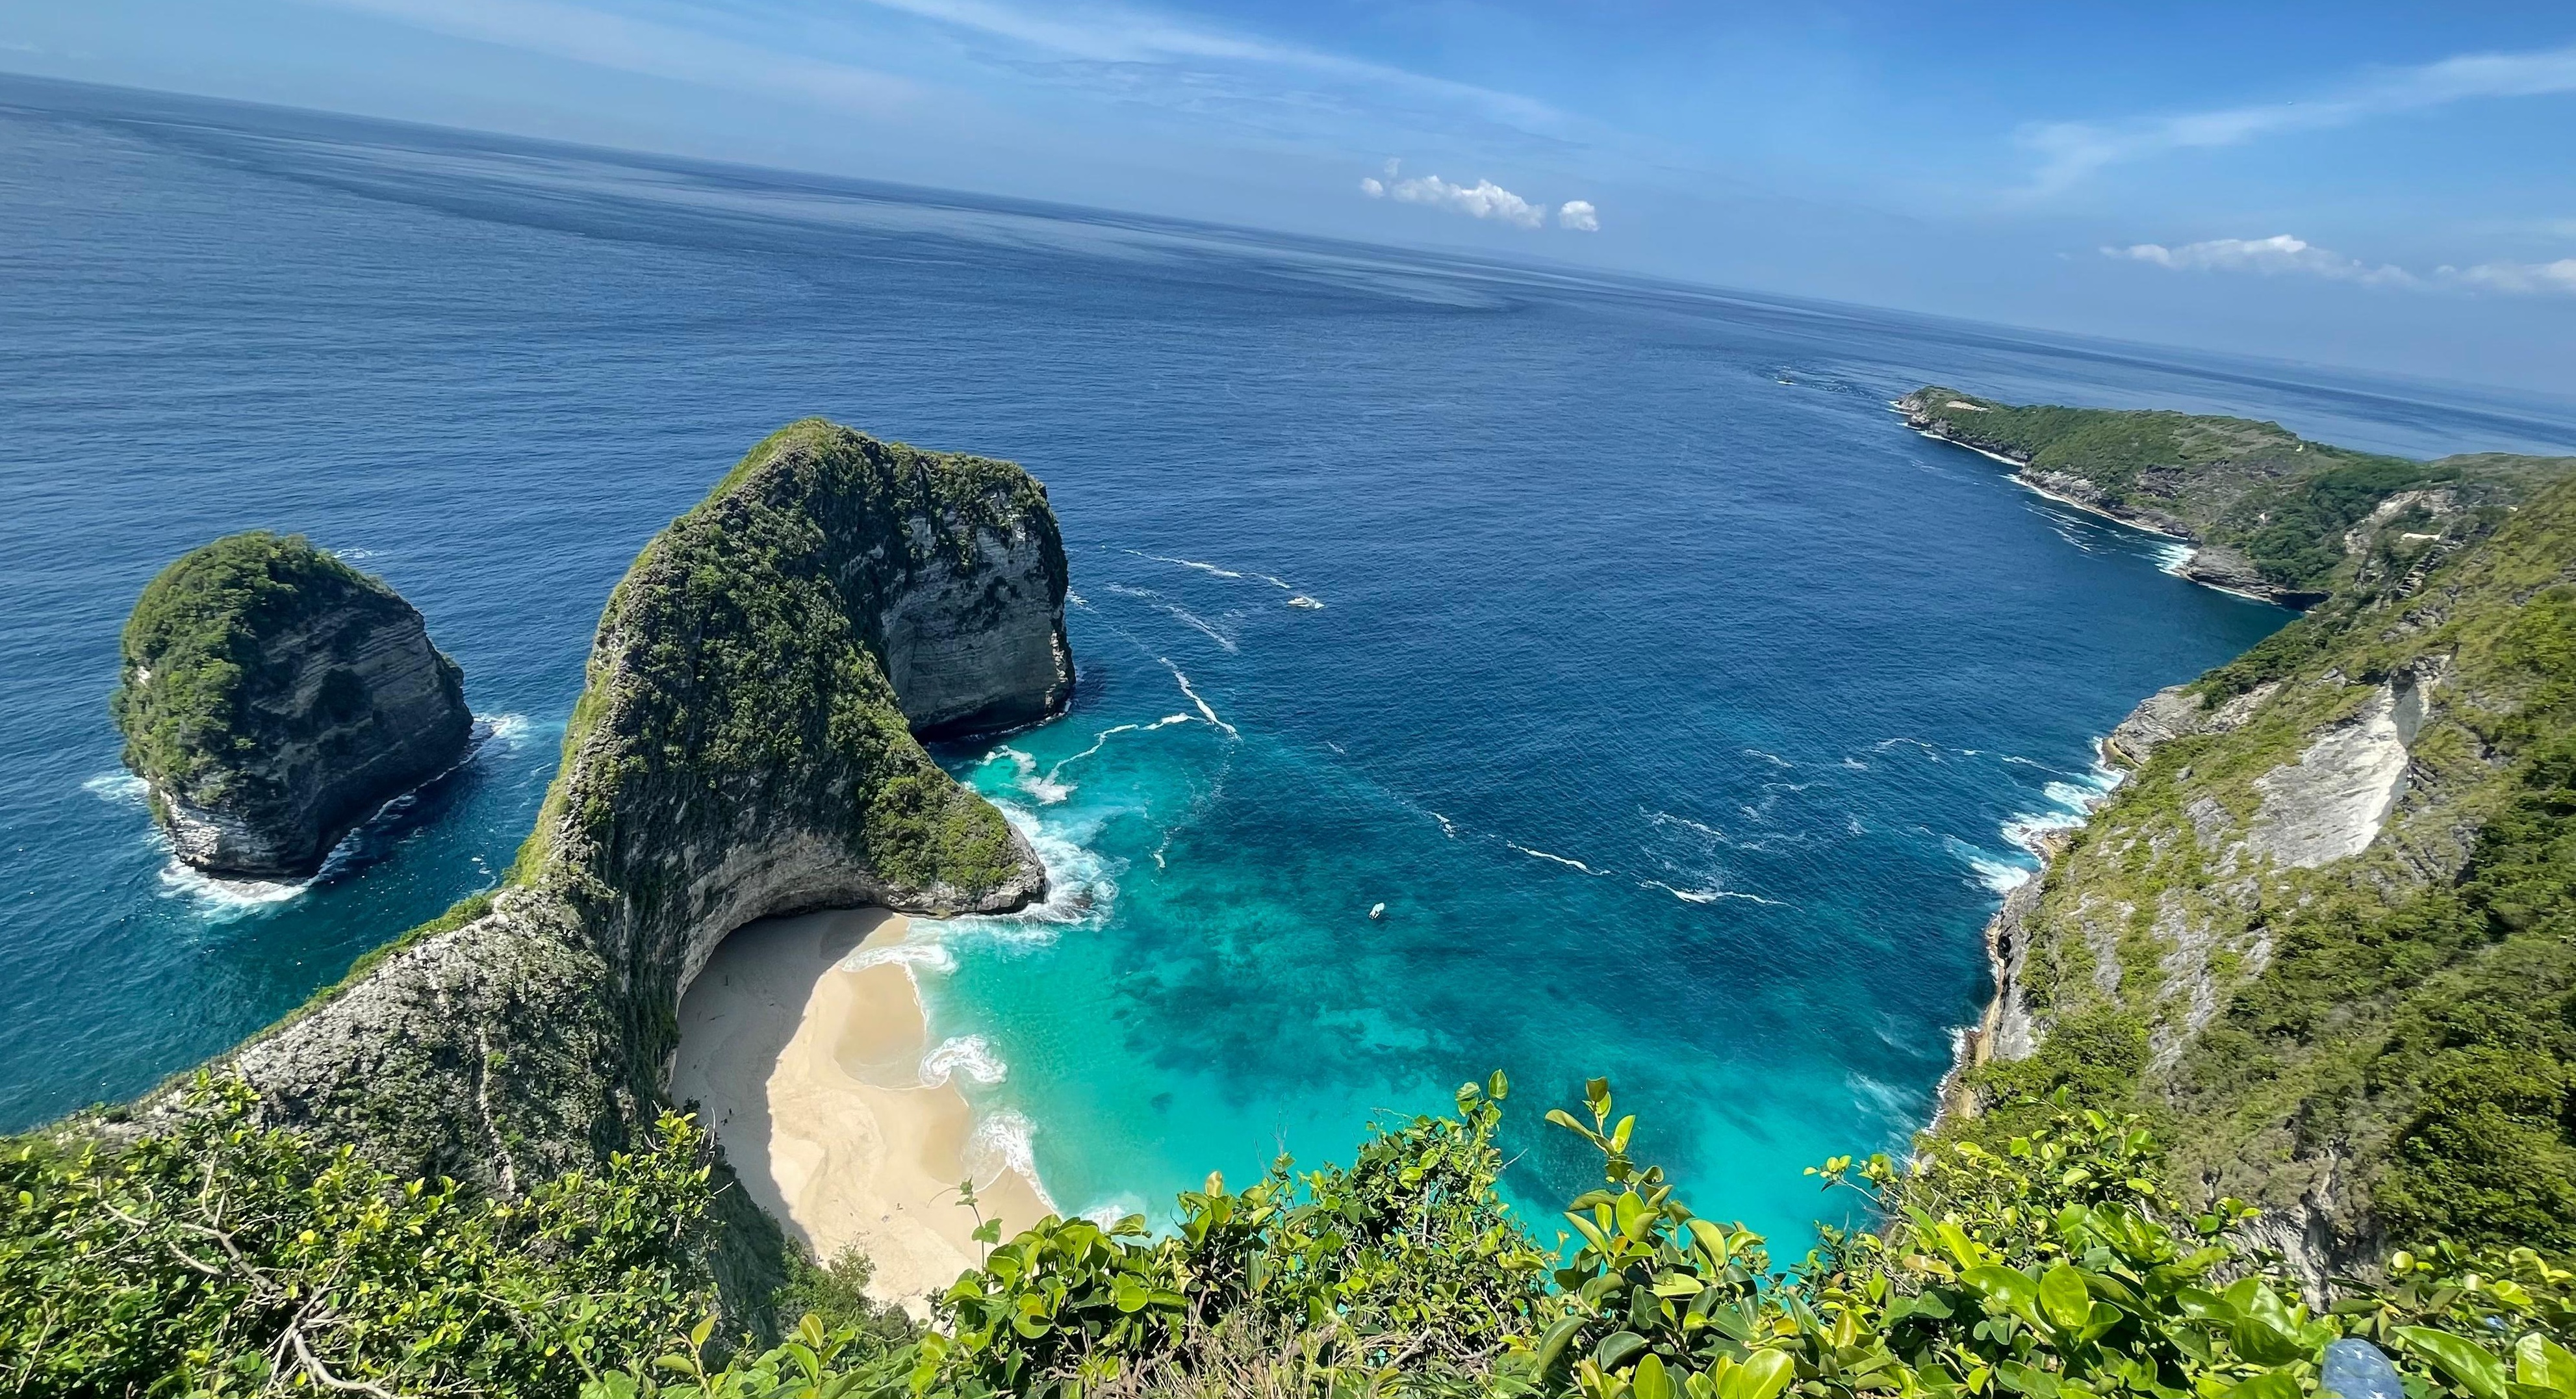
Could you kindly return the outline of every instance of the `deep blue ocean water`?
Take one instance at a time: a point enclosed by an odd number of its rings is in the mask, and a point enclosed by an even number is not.
[[[1548,270],[8,80],[0,86],[0,516],[0,1130],[139,1091],[264,1025],[388,936],[493,881],[535,814],[604,596],[639,546],[772,427],[817,412],[884,436],[1019,459],[1049,484],[1072,556],[1080,696],[1061,722],[942,756],[1040,839],[1064,897],[1038,915],[949,927],[917,959],[936,1034],[1000,1147],[1023,1146],[1066,1209],[1155,1205],[1217,1168],[1241,1182],[1284,1147],[1310,1160],[1344,1153],[1376,1111],[1442,1106],[1457,1082],[1502,1066],[1517,1082],[1514,1194],[1535,1203],[1587,1184],[1574,1144],[1531,1123],[1604,1073],[1701,1210],[1793,1232],[1821,1207],[1800,1165],[1903,1139],[1987,988],[1978,928],[2026,864],[2007,828],[2064,819],[2096,785],[2091,743],[2144,694],[2231,657],[2286,617],[2165,574],[2168,546],[2020,490],[1991,461],[1908,434],[1886,401],[1928,379],[2011,398],[2244,412],[2351,445],[2408,452],[2576,446],[2576,405]],[[163,562],[222,531],[300,530],[384,576],[422,609],[498,733],[469,766],[380,823],[309,889],[227,889],[176,874],[119,766],[106,708],[123,614]]]

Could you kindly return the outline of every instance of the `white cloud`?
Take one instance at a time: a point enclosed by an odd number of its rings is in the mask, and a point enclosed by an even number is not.
[[[2172,247],[2150,243],[2101,249],[2104,255],[2141,261],[2172,269],[2206,271],[2249,271],[2267,274],[2290,273],[2375,284],[2413,284],[2418,279],[2403,269],[2387,265],[2375,267],[2285,234],[2258,239],[2219,238]]]
[[[2576,294],[2576,257],[2545,263],[2489,263],[2462,269],[2446,266],[2437,270],[2444,280],[2480,289],[2522,294],[2553,293]]]
[[[2389,264],[2373,266],[2286,234],[2257,239],[2220,238],[2171,247],[2150,243],[2100,249],[2105,256],[2143,262],[2179,271],[2229,271],[2303,275],[2375,285],[2493,291],[2516,294],[2576,293],[2576,257],[2545,263],[2492,262],[2464,268],[2444,265],[2430,279]]]
[[[1569,200],[1560,206],[1557,216],[1560,227],[1583,232],[1597,232],[1600,227],[1595,206],[1586,200]]]
[[[1436,175],[1394,180],[1396,163],[1390,160],[1387,171],[1391,184],[1369,176],[1361,181],[1361,190],[1370,197],[1391,197],[1402,202],[1425,204],[1482,219],[1497,220],[1525,228],[1536,229],[1544,225],[1546,210],[1484,178],[1473,186],[1451,183]]]
[[[2034,183],[2042,191],[2064,187],[2109,165],[2178,150],[2235,146],[2272,133],[2340,127],[2375,117],[2441,106],[2468,99],[2531,96],[2576,92],[2576,47],[2525,53],[2463,55],[2416,67],[2380,71],[2310,100],[2241,106],[2121,123],[2062,122],[2031,125],[2021,133],[2021,141],[2043,158]]]
[[[731,40],[701,31],[552,0],[313,0],[329,7],[371,14],[458,37],[564,58],[608,69],[738,91],[784,94],[841,111],[883,112],[918,96],[917,85],[885,73]]]

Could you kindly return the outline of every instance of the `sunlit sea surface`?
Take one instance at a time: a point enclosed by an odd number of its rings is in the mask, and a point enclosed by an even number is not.
[[[2066,821],[2103,783],[2091,746],[2140,696],[2233,656],[2286,616],[2171,577],[2171,546],[2036,497],[1983,458],[1909,434],[1887,400],[1928,379],[2008,398],[2243,412],[2349,445],[2411,452],[2576,446],[2576,406],[1584,274],[8,80],[0,90],[0,852],[0,1130],[140,1091],[271,1021],[395,932],[494,882],[537,810],[604,595],[641,545],[770,428],[818,412],[886,437],[1019,459],[1049,485],[1072,559],[1079,698],[1060,722],[941,757],[1034,834],[1058,896],[1031,916],[953,924],[914,955],[942,1061],[976,1104],[984,1150],[1032,1160],[1063,1209],[1148,1208],[1218,1168],[1240,1183],[1284,1150],[1311,1161],[1345,1153],[1378,1113],[1443,1106],[1457,1083],[1505,1067],[1515,1080],[1512,1195],[1534,1209],[1586,1184],[1580,1153],[1537,1117],[1604,1073],[1700,1209],[1794,1236],[1827,1207],[1798,1169],[1833,1152],[1888,1147],[1914,1128],[1986,986],[1979,926],[2029,865],[2014,829]],[[219,885],[175,870],[120,762],[105,707],[124,613],[162,563],[221,532],[299,530],[385,577],[423,610],[495,734],[467,767],[372,825],[309,887]]]

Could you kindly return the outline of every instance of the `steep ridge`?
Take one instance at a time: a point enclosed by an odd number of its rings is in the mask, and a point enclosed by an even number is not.
[[[2018,1124],[1975,1113],[2016,1093],[2067,1090],[2084,1102],[2146,1110],[2176,1147],[2171,1184],[2191,1199],[2233,1195],[2265,1207],[2265,1236],[2314,1282],[2431,1237],[2563,1249],[2576,1245],[2576,481],[2563,479],[2492,513],[2493,535],[2441,525],[2450,548],[2399,573],[2339,572],[2339,591],[2236,662],[2145,701],[2102,745],[2128,780],[2050,855],[2044,876],[2014,892],[1988,931],[1999,986],[1938,1130],[1946,1136],[2001,1135]]]
[[[1062,631],[1065,555],[1041,486],[1013,464],[887,444],[811,419],[759,443],[704,501],[652,540],[608,600],[550,794],[505,886],[397,939],[303,1009],[231,1054],[269,1121],[356,1146],[378,1166],[515,1193],[616,1148],[664,1101],[680,995],[723,937],[755,917],[866,902],[932,915],[1013,909],[1043,895],[1044,869],[994,808],[953,781],[923,751],[913,732],[1043,719],[1067,704],[1074,674]]]
[[[2026,484],[2086,509],[2191,542],[2196,547],[2181,573],[2197,581],[2297,608],[2314,606],[2345,587],[2376,586],[2418,575],[2464,544],[2489,532],[2514,502],[2576,466],[2574,461],[2499,453],[2462,454],[2430,462],[2355,451],[2304,439],[2270,422],[2183,413],[2008,404],[1935,385],[1916,390],[1895,403],[1915,430],[2005,461]]]
[[[224,875],[310,876],[341,837],[384,803],[461,760],[473,727],[458,667],[431,644],[422,615],[390,588],[297,537],[254,531],[219,539],[174,561],[145,588],[122,635],[122,674],[111,707],[126,740],[125,761],[150,787],[152,807],[181,861]]]

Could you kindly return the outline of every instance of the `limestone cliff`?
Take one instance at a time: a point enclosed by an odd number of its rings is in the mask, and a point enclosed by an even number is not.
[[[2176,1146],[2175,1185],[2200,1196],[2232,1194],[2266,1207],[2265,1231],[2317,1284],[2390,1248],[2439,1236],[2564,1248],[2576,1243],[2576,481],[2540,488],[2488,538],[2470,540],[2429,568],[2348,588],[2235,663],[2145,701],[2102,745],[2128,779],[2052,857],[2043,877],[2013,895],[1989,932],[1999,986],[1943,1131],[2009,1130],[1963,1121],[1960,1109],[2053,1089],[2150,1114]]]
[[[472,724],[457,666],[432,646],[421,615],[383,583],[296,538],[255,531],[219,539],[176,560],[146,587],[123,632],[123,675],[112,708],[126,741],[125,762],[150,785],[152,804],[182,861],[224,874],[295,877],[311,874],[341,837],[387,801],[458,762],[466,752]]]
[[[719,941],[745,921],[795,910],[873,903],[926,914],[1011,910],[1043,894],[1044,869],[995,808],[951,780],[924,752],[913,731],[1032,721],[1062,709],[1074,679],[1061,625],[1067,566],[1042,487],[1010,463],[922,452],[809,419],[759,443],[706,500],[652,540],[610,596],[565,741],[563,765],[505,887],[397,940],[304,1010],[233,1053],[270,1119],[352,1144],[396,1174],[444,1174],[511,1192],[614,1148],[664,1100],[679,998]]]

